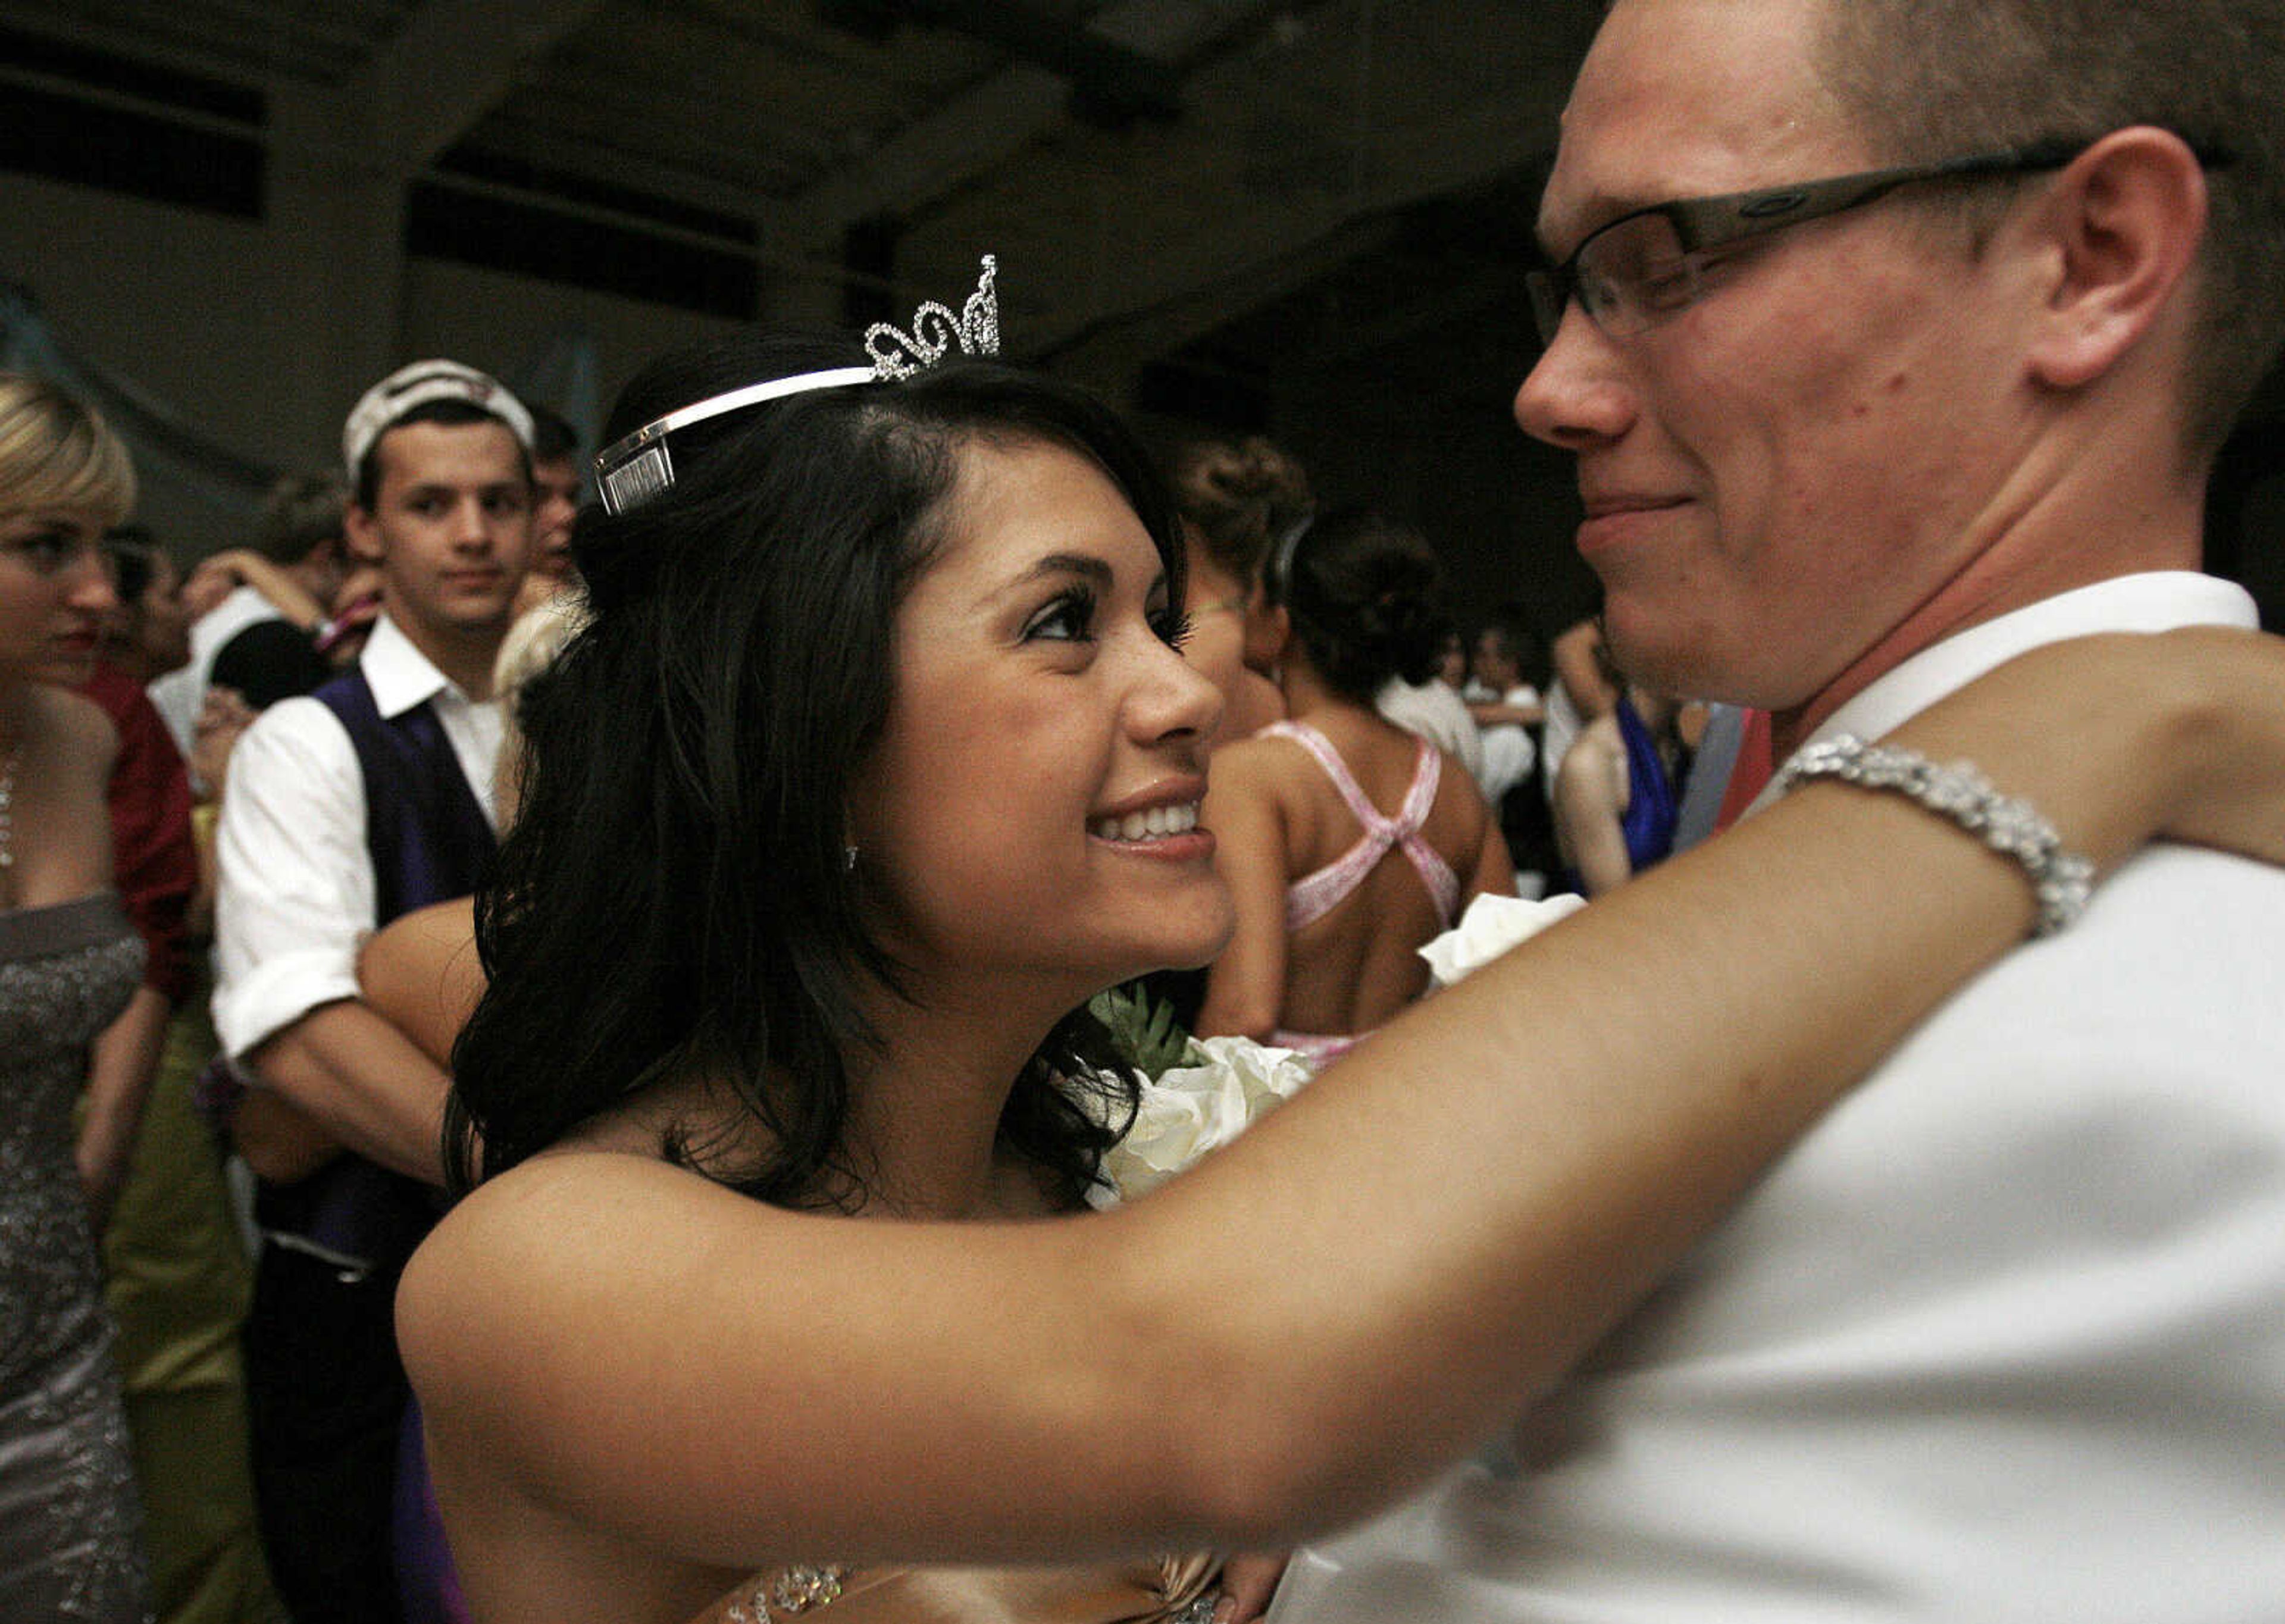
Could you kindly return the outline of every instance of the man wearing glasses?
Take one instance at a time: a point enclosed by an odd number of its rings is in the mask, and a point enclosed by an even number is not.
[[[2244,593],[2199,574],[2203,487],[2214,455],[2285,333],[2285,11],[2256,0],[1616,0],[1574,86],[1538,224],[1554,269],[1535,279],[1544,352],[1515,402],[1527,431],[1575,453],[1586,516],[1577,544],[1605,584],[1606,632],[1622,665],[1659,686],[1768,710],[1778,756],[1843,731],[1873,738],[2014,652],[2078,633],[2254,621]],[[1476,1620],[2203,1623],[2281,1617],[2285,1569],[2285,876],[2210,853],[2171,848],[2125,868],[2074,930],[2024,948],[1949,1005],[1794,1153],[1574,1380],[1519,1429],[1509,1461],[1457,1475],[1400,1513],[1296,1558],[1274,1618],[1297,1624]],[[2100,726],[2100,718],[2027,715],[2025,727]]]

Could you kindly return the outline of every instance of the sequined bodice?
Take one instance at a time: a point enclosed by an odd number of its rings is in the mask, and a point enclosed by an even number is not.
[[[1182,1557],[1058,1567],[991,1568],[930,1567],[851,1569],[803,1565],[759,1576],[709,1611],[696,1624],[1209,1624],[1221,1593],[1215,1583],[1221,1562],[1205,1552]]]
[[[100,1314],[98,1265],[74,1157],[73,1110],[87,1075],[87,1045],[123,1008],[141,976],[144,949],[114,897],[107,893],[56,906],[0,913],[0,1393],[19,1391],[51,1360],[84,1340],[89,1317]]]

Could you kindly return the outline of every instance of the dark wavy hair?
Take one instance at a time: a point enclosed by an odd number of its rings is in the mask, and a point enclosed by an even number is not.
[[[1339,694],[1369,706],[1392,676],[1417,685],[1436,671],[1441,644],[1454,624],[1438,602],[1443,570],[1433,549],[1420,532],[1370,506],[1349,506],[1325,514],[1301,533],[1283,569],[1272,572],[1272,593],[1289,611],[1293,635],[1318,674]]]
[[[572,544],[593,618],[522,695],[522,804],[475,912],[489,989],[456,1046],[445,1148],[456,1189],[510,1167],[658,1079],[698,1073],[720,1080],[767,1130],[770,1148],[755,1162],[715,1165],[735,1117],[699,1136],[670,1134],[661,1152],[751,1196],[784,1205],[817,1204],[822,1174],[844,1175],[861,1203],[867,1178],[844,1142],[855,1057],[876,1040],[860,1012],[866,979],[904,997],[899,969],[868,929],[844,852],[845,797],[884,726],[895,681],[893,627],[899,603],[944,543],[963,446],[1054,443],[1093,459],[1135,506],[1180,594],[1182,554],[1172,511],[1145,451],[1106,406],[1077,388],[996,364],[958,361],[907,380],[801,392],[674,433],[672,486],[621,514],[584,511]],[[1080,1195],[1133,1111],[1133,1083],[1112,1071],[1106,1033],[1082,1008],[1058,1024],[1016,1079],[1000,1134]],[[605,445],[678,408],[760,381],[866,362],[847,339],[752,335],[664,357],[628,384],[601,437]]]

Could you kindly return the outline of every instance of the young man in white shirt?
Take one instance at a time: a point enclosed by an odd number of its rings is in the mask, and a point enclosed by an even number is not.
[[[503,729],[490,677],[528,562],[533,503],[529,415],[496,381],[457,363],[431,360],[403,369],[371,389],[349,417],[342,447],[356,493],[345,525],[352,554],[381,572],[383,613],[356,668],[317,692],[270,708],[236,746],[218,831],[216,1025],[225,1050],[251,1086],[239,1142],[263,1177],[256,1207],[264,1238],[247,1343],[256,1471],[266,1539],[281,1593],[298,1620],[397,1619],[389,1527],[404,1389],[389,1319],[396,1275],[436,1209],[445,1075],[358,998],[355,959],[365,937],[400,912],[467,890],[491,846],[493,765]]]
[[[2085,632],[2254,622],[2246,593],[2199,574],[2206,472],[2285,332],[2285,29],[2262,0],[1616,0],[1575,84],[1539,222],[1555,270],[1535,289],[1547,348],[1515,407],[1528,432],[1576,454],[1586,517],[1577,541],[1605,584],[1605,628],[1620,664],[1657,685],[1768,710],[1778,757],[1843,730],[1874,737],[2018,651]],[[1296,1560],[1275,1617],[1320,1624],[1591,1620],[1606,1624],[1759,1620],[2214,1624],[2276,1616],[2285,1583],[2285,875],[2204,851],[2156,847],[2124,868],[2071,931],[2018,951],[1957,997],[1832,1114],[1513,1439],[1506,1469],[1459,1473],[1408,1510]]]

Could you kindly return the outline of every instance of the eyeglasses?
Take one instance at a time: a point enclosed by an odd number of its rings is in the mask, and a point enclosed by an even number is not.
[[[1527,281],[1541,341],[1551,345],[1573,299],[1606,337],[1629,337],[1678,315],[1703,296],[1702,272],[1721,251],[1771,232],[1865,206],[1907,184],[1936,180],[1996,178],[2061,169],[2070,163],[2086,144],[2055,141],[1926,165],[1883,169],[1793,185],[1651,205],[1621,216],[1590,233],[1560,267],[1527,273]],[[2224,155],[2199,150],[2202,162],[2226,162]]]

